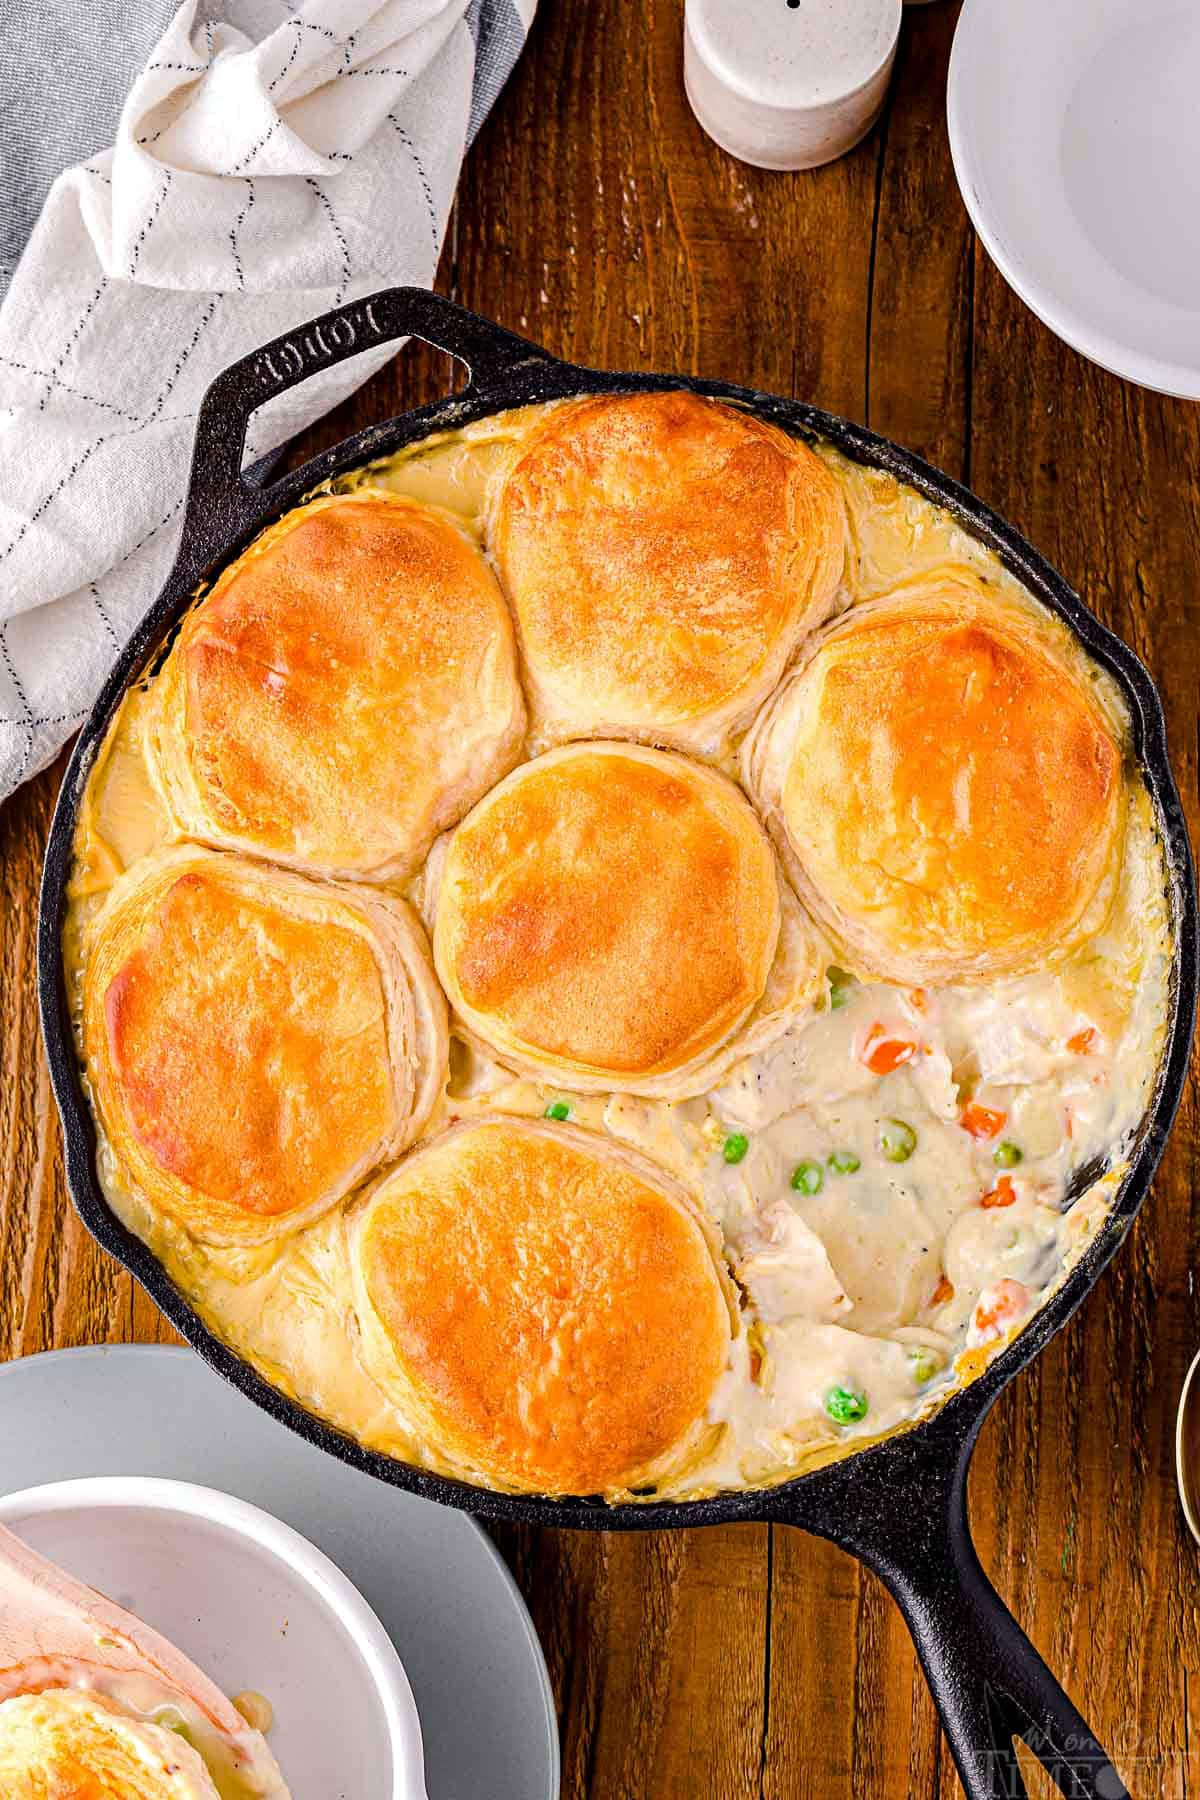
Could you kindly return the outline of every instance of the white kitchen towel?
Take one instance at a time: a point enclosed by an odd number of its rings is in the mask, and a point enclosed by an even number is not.
[[[0,308],[0,798],[47,763],[85,714],[115,655],[165,580],[176,550],[196,412],[208,383],[227,364],[308,317],[389,284],[431,285],[463,152],[518,55],[537,0],[185,0],[135,79],[121,112],[114,145],[61,175],[52,185]],[[284,441],[352,390],[395,351],[390,346],[309,379],[251,422],[248,461]],[[21,102],[0,70],[0,109],[15,113]]]

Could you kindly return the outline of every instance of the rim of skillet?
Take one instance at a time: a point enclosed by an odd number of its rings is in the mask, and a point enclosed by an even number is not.
[[[1162,704],[1150,675],[1131,648],[1092,614],[1062,576],[1013,527],[958,482],[884,437],[810,404],[720,381],[668,374],[601,371],[559,361],[532,344],[521,347],[535,353],[480,384],[364,429],[261,488],[242,476],[229,508],[237,527],[197,572],[186,553],[198,519],[202,458],[198,450],[175,569],[117,660],[79,735],[60,790],[46,851],[38,921],[38,986],[45,1050],[63,1128],[68,1189],[91,1236],[138,1280],[171,1324],[210,1366],[281,1424],[359,1470],[429,1499],[492,1519],[589,1529],[653,1529],[785,1517],[801,1525],[845,1479],[885,1477],[897,1444],[919,1455],[921,1439],[939,1463],[969,1447],[997,1395],[1070,1319],[1119,1248],[1150,1187],[1183,1092],[1189,1065],[1197,991],[1197,906],[1189,837],[1168,756]],[[1165,1038],[1152,1095],[1126,1157],[1128,1166],[1103,1222],[1083,1254],[1017,1336],[974,1378],[921,1418],[832,1462],[765,1486],[723,1490],[701,1498],[610,1503],[597,1496],[553,1498],[488,1489],[372,1450],[282,1393],[211,1332],[153,1254],[112,1212],[99,1185],[94,1120],[84,1091],[69,1008],[62,945],[77,812],[99,748],[123,696],[161,652],[196,594],[261,531],[320,484],[426,438],[519,406],[591,393],[648,391],[674,388],[735,402],[800,439],[823,439],[852,460],[890,473],[948,511],[1068,627],[1117,683],[1129,713],[1132,754],[1153,801],[1167,867],[1173,943]]]

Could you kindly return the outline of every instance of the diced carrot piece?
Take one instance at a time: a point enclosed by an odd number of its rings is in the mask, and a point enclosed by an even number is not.
[[[1008,1116],[1005,1111],[989,1108],[971,1100],[965,1105],[960,1116],[960,1122],[964,1129],[977,1139],[991,1139],[996,1137],[1004,1127]]]
[[[1016,1194],[1011,1177],[1003,1174],[998,1180],[995,1187],[984,1194],[981,1198],[980,1205],[986,1208],[1007,1207],[1015,1202]]]
[[[911,1060],[918,1048],[914,1042],[885,1036],[882,1024],[876,1023],[868,1035],[862,1050],[862,1060],[867,1068],[877,1075],[885,1075]]]
[[[986,1307],[981,1304],[977,1306],[974,1318],[975,1327],[981,1333],[996,1332],[1026,1309],[1029,1297],[1028,1290],[1020,1283],[1005,1277],[994,1285],[992,1303]]]
[[[1094,1028],[1088,1027],[1073,1035],[1067,1042],[1067,1050],[1075,1055],[1086,1055],[1092,1052],[1096,1045],[1098,1034]]]
[[[944,1304],[952,1298],[955,1290],[944,1271],[940,1276],[931,1296],[929,1304],[934,1307]]]

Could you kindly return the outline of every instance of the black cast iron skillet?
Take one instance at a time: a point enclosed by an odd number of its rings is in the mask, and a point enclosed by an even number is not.
[[[1181,1095],[1189,1057],[1197,992],[1197,921],[1194,879],[1185,824],[1167,758],[1161,705],[1149,675],[1130,650],[1091,615],[1064,581],[1015,531],[956,483],[883,438],[806,404],[717,382],[682,377],[599,372],[562,363],[536,346],[421,289],[394,289],[327,314],[237,363],[214,381],[201,408],[182,540],[173,573],[111,674],[76,744],[54,817],[44,871],[39,928],[40,1002],[49,1067],[63,1123],[70,1190],[87,1228],[144,1286],[169,1320],[212,1366],[263,1409],[321,1448],[387,1482],[488,1518],[594,1529],[664,1529],[750,1519],[795,1524],[829,1539],[867,1562],[890,1587],[910,1627],[970,1800],[1009,1800],[1025,1794],[1012,1738],[1023,1737],[1068,1796],[1113,1800],[1127,1791],[1091,1731],[1001,1602],[978,1561],[965,1517],[966,1470],[982,1421],[1001,1390],[1069,1319],[1119,1247],[1147,1191]],[[112,1214],[97,1183],[93,1123],[81,1084],[70,1019],[61,945],[77,809],[94,759],[123,694],[158,653],[197,588],[318,483],[417,440],[515,406],[581,393],[672,387],[735,400],[798,436],[818,434],[856,461],[886,469],[949,511],[1060,617],[1115,679],[1129,708],[1134,752],[1154,800],[1169,864],[1174,943],[1168,1034],[1153,1096],[1108,1220],[1077,1265],[1021,1334],[981,1375],[923,1423],[838,1463],[770,1488],[684,1502],[608,1507],[598,1500],[515,1497],[442,1477],[364,1448],[280,1394],[209,1332],[148,1249]],[[241,469],[248,419],[268,399],[353,354],[412,334],[466,363],[471,380],[461,394],[369,428],[268,486],[255,484]],[[1081,1171],[1078,1192],[1100,1171]]]

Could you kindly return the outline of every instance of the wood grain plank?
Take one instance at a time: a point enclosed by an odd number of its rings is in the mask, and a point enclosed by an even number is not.
[[[1004,1595],[1141,1793],[1174,1792],[1187,1775],[1200,1788],[1195,1682],[1189,1692],[1184,1672],[1197,1666],[1196,1558],[1175,1498],[1173,1429],[1178,1390],[1200,1332],[1195,1291],[1197,1094],[1194,1077],[1160,1175],[1129,1241],[1076,1320],[1002,1400],[983,1437],[972,1484],[972,1508],[982,1553]],[[1174,763],[1194,839],[1197,826],[1196,700],[1200,682],[1200,595],[1185,573],[1200,564],[1200,417],[1195,407],[1132,388],[1086,363],[1040,327],[981,254],[975,284],[972,468],[976,489],[1027,532],[1078,588],[1089,605],[1142,654],[1163,692]]]
[[[861,409],[817,395],[834,409],[847,411],[955,474],[963,474],[967,458],[972,237],[954,182],[943,118],[944,84],[957,7],[926,8],[906,15],[888,110],[874,141],[876,166],[867,254]],[[853,1794],[864,1800],[937,1791],[944,1762],[949,1789],[957,1785],[906,1628],[884,1586],[836,1550],[790,1532],[776,1533],[769,1772],[765,1796]],[[825,1681],[841,1700],[803,1711],[779,1702],[781,1695],[819,1695]]]
[[[10,1357],[60,1341],[109,1338],[129,1284],[106,1259],[79,1241],[65,1207],[61,1152],[56,1122],[52,1121],[46,1069],[40,1050],[35,977],[36,899],[41,857],[61,769],[56,768],[23,787],[0,811],[0,867],[3,871],[4,906],[0,918],[0,1023],[6,1079],[0,1089],[0,1348]]]
[[[65,761],[64,757],[0,808],[0,1051],[5,1078],[0,1084],[0,1359],[76,1344],[144,1338],[173,1341],[174,1334],[134,1282],[94,1245],[67,1199],[59,1128],[40,1042],[36,994],[36,922],[42,854]]]
[[[679,8],[670,0],[642,9],[606,0],[572,16],[570,8],[545,9],[500,115],[484,126],[459,199],[455,295],[570,358],[605,366],[698,372],[810,397],[862,415],[866,285],[875,155],[873,142],[817,175],[770,175],[733,162],[704,136],[688,108],[682,85]]]
[[[869,425],[962,480],[968,473],[974,237],[957,190],[945,127],[944,92],[958,5],[941,5],[906,16],[883,133],[871,285],[867,399]]]

